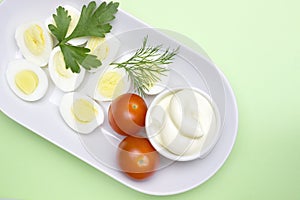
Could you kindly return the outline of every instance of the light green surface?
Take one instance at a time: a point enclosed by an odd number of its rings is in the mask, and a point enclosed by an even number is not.
[[[203,185],[183,194],[162,198],[165,199],[199,199],[203,200],[214,199],[274,199],[284,199],[293,200],[300,199],[300,96],[299,92],[300,80],[300,0],[229,0],[225,1],[215,0],[206,1],[192,0],[179,1],[169,0],[121,0],[121,7],[138,18],[156,27],[174,30],[186,35],[203,46],[210,56],[226,75],[231,83],[237,98],[239,109],[239,131],[235,146],[228,160],[218,173]],[[93,199],[150,199],[159,198],[142,194],[126,187],[12,121],[0,113],[0,198],[12,198],[32,200]]]

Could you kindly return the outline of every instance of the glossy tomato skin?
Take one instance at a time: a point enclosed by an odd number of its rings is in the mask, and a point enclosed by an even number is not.
[[[110,105],[108,112],[108,118],[110,126],[112,127],[114,131],[115,131],[121,135],[128,136],[128,134],[127,134],[119,128],[119,127],[116,123],[113,117],[112,110],[111,112],[111,107]]]
[[[108,115],[109,123],[113,130],[122,135],[128,135],[137,136],[138,132],[145,126],[145,119],[147,110],[147,106],[143,98],[135,94],[129,93],[121,95],[120,96],[113,100],[109,108]]]
[[[151,176],[155,171],[159,163],[159,155],[156,151],[151,144],[148,139],[144,138],[139,138],[128,136],[119,144],[118,152],[117,155],[118,163],[122,171],[132,178],[136,180],[142,180],[147,178]]]

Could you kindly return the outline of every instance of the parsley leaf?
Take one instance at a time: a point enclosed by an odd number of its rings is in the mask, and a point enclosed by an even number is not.
[[[109,23],[111,21],[115,18],[114,14],[118,11],[117,10],[119,3],[115,3],[111,2],[107,4],[108,3],[104,2],[97,8],[96,9],[96,4],[94,1],[90,3],[89,2],[88,6],[83,6],[78,24],[77,25],[73,32],[67,39],[68,40],[79,37],[90,36],[101,37],[105,37],[105,33],[111,32],[110,31],[112,27]]]
[[[101,65],[101,63],[97,58],[96,56],[89,54],[90,50],[84,47],[73,46],[68,44],[61,44],[60,47],[63,54],[67,69],[70,68],[71,68],[72,72],[79,73],[80,71],[80,67],[79,65],[83,66],[85,69],[89,70],[93,68],[96,68]]]
[[[64,8],[60,6],[56,9],[56,14],[52,14],[56,25],[52,24],[48,25],[49,29],[59,42],[58,45],[61,49],[67,69],[70,68],[72,72],[79,73],[80,71],[80,65],[88,70],[101,66],[101,62],[96,56],[88,54],[90,51],[88,48],[69,45],[68,41],[75,38],[89,36],[101,37],[105,37],[105,34],[110,32],[111,28],[110,22],[115,19],[115,15],[118,10],[119,3],[110,2],[110,3],[103,2],[97,8],[96,2],[92,0],[87,6],[85,5],[83,6],[79,20],[73,32],[67,37],[66,36],[71,20],[71,16],[68,15],[68,11]]]
[[[60,43],[64,39],[67,33],[69,25],[71,21],[71,16],[68,15],[68,11],[64,8],[60,6],[56,9],[57,15],[53,14],[53,16],[56,26],[55,26],[52,24],[51,23],[48,27],[49,29],[52,33],[57,39]]]

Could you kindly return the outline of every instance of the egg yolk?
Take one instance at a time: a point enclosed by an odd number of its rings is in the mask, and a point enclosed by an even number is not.
[[[73,115],[77,121],[78,121],[82,123],[88,123],[94,120],[98,113],[97,109],[93,106],[93,104],[88,101],[84,99],[77,99],[73,104],[72,111]]]
[[[105,38],[97,37],[93,37],[88,41],[87,48],[89,48],[90,49],[93,55],[98,56],[96,57],[100,60],[104,60],[107,57],[109,52],[109,48],[106,42],[105,43]]]
[[[37,56],[41,54],[44,50],[46,45],[45,42],[45,38],[43,29],[40,26],[36,25],[32,25],[25,31],[24,36],[24,40],[27,47],[31,53]]]
[[[118,96],[122,91],[124,88],[124,84],[122,80],[122,77],[120,73],[111,71],[112,72],[108,72],[104,73],[104,74],[98,83],[98,92],[103,96],[107,98],[113,98],[114,96]]]
[[[15,79],[16,86],[18,87],[20,91],[27,95],[29,95],[33,93],[36,89],[38,85],[39,81],[38,76],[32,71],[28,70],[24,70],[16,74]]]
[[[71,70],[66,68],[66,67],[63,55],[61,51],[57,52],[54,56],[54,60],[56,72],[61,76],[65,78],[69,78],[73,76],[73,74]]]

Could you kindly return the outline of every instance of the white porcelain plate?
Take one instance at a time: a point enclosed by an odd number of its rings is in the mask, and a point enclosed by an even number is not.
[[[14,38],[16,28],[23,23],[35,20],[44,20],[55,12],[55,8],[59,5],[70,5],[80,9],[83,4],[89,4],[87,0],[26,0],[22,1],[14,0],[4,0],[0,5],[0,26],[2,30],[0,36],[0,110],[12,119],[46,139],[74,155],[127,186],[141,192],[154,195],[167,195],[180,193],[191,189],[203,183],[215,174],[223,164],[231,151],[236,138],[238,123],[238,114],[236,101],[232,90],[226,78],[214,64],[205,56],[186,46],[181,42],[190,43],[188,39],[181,35],[170,31],[163,31],[175,37],[177,41],[161,31],[155,30],[121,10],[117,13],[116,18],[112,24],[113,28],[112,33],[120,40],[121,44],[118,56],[130,53],[141,46],[143,38],[148,35],[150,45],[156,45],[161,44],[165,47],[175,48],[180,45],[180,51],[170,68],[169,88],[182,87],[195,87],[209,94],[218,107],[221,117],[221,136],[213,149],[205,158],[187,162],[171,162],[161,156],[161,165],[158,171],[150,178],[144,181],[135,181],[129,178],[119,171],[115,159],[116,147],[122,138],[114,133],[108,125],[106,112],[104,124],[89,135],[80,135],[71,130],[64,122],[59,113],[58,104],[62,94],[50,80],[50,86],[44,98],[36,102],[25,102],[18,98],[10,89],[7,83],[5,75],[7,65],[11,60],[21,57]],[[150,104],[154,97],[146,97],[146,103]],[[105,113],[110,103],[102,103]]]

